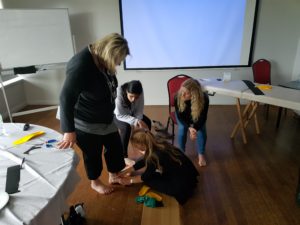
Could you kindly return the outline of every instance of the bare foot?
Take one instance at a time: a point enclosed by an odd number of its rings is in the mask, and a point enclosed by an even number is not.
[[[203,154],[199,154],[198,157],[198,163],[200,167],[206,166],[206,162],[205,158]]]
[[[119,179],[119,178],[116,173],[109,173],[109,184],[120,184]]]
[[[124,158],[124,159],[126,166],[133,166],[135,163],[135,161],[129,158]]]
[[[91,188],[95,190],[96,191],[101,194],[106,194],[104,195],[112,193],[115,190],[111,187],[107,186],[101,182],[101,181],[97,179],[98,180],[92,180],[91,183]]]

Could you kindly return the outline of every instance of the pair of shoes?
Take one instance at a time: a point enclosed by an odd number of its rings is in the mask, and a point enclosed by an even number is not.
[[[156,131],[161,131],[166,130],[166,129],[160,121],[152,120],[154,129]]]

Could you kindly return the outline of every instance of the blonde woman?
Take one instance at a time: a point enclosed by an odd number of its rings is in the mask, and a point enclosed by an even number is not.
[[[137,150],[144,155],[143,159],[136,162],[136,164],[131,167],[127,168],[119,174],[119,183],[126,185],[142,182],[154,190],[161,192],[174,197],[180,204],[184,204],[192,194],[195,187],[196,189],[198,172],[189,158],[180,150],[166,141],[155,138],[153,134],[149,130],[141,129],[134,130],[130,139],[133,149]],[[141,171],[142,175],[128,176],[124,176],[124,175],[135,171]]]
[[[113,183],[115,174],[124,168],[125,164],[123,156],[121,140],[116,126],[113,121],[116,95],[116,89],[118,85],[116,75],[116,66],[120,65],[121,63],[129,53],[128,43],[120,34],[113,33],[86,47],[71,58],[67,65],[66,71],[67,75],[60,96],[60,115],[61,129],[64,134],[63,139],[57,146],[62,149],[72,147],[76,142],[82,151],[87,176],[91,183],[91,188],[101,194],[108,194],[114,191],[112,187],[103,183],[100,179],[102,168],[102,152],[105,146],[104,156],[109,174],[109,183]]]
[[[207,93],[203,92],[200,83],[195,80],[191,78],[183,82],[175,98],[175,105],[176,117],[178,125],[178,140],[179,148],[184,152],[187,139],[187,134],[189,130],[189,136],[191,140],[196,140],[197,146],[198,158],[198,162],[199,166],[206,166],[206,161],[204,156],[207,137],[206,128],[206,123],[209,104],[209,99]]]

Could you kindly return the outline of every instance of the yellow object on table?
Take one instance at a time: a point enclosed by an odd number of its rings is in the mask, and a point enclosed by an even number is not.
[[[19,139],[14,141],[13,143],[14,145],[18,145],[26,142],[30,140],[31,140],[31,139],[44,134],[46,132],[42,131],[38,131],[33,133],[32,133],[25,136]]]
[[[261,90],[271,90],[272,88],[272,86],[270,85],[257,85],[256,87],[260,89]]]

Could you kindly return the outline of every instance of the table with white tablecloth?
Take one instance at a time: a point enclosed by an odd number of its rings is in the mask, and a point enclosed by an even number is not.
[[[18,123],[4,123],[5,133],[0,136],[0,192],[5,191],[6,179],[6,172],[8,167],[21,164],[24,157],[25,159],[20,173],[19,192],[9,195],[9,201],[0,211],[0,225],[16,225],[20,224],[37,225],[59,225],[61,214],[67,210],[66,199],[74,189],[79,180],[76,169],[79,159],[74,150],[70,149],[60,150],[55,147],[56,142],[50,145],[46,141],[53,140],[61,141],[62,135],[56,131],[48,128],[36,125],[31,125],[29,130],[23,131],[24,124]],[[13,144],[14,141],[37,131],[45,131],[43,135],[34,138],[22,144],[16,145]],[[41,147],[33,150],[26,154],[23,153],[35,144]]]
[[[277,106],[291,109],[296,110],[300,110],[300,91],[298,90],[286,88],[280,86],[268,85],[269,88],[261,90],[262,94],[256,94],[246,85],[244,81],[240,80],[223,81],[216,79],[205,79],[199,78],[198,80],[202,85],[204,90],[210,93],[223,95],[232,97],[236,98],[237,113],[238,117],[238,121],[235,126],[231,134],[231,138],[235,137],[238,129],[240,129],[242,134],[243,142],[247,143],[246,133],[245,129],[250,120],[254,118],[256,133],[259,135],[260,131],[256,114],[256,111],[259,103],[269,104]],[[240,101],[241,99],[249,101],[245,107],[242,112]]]

